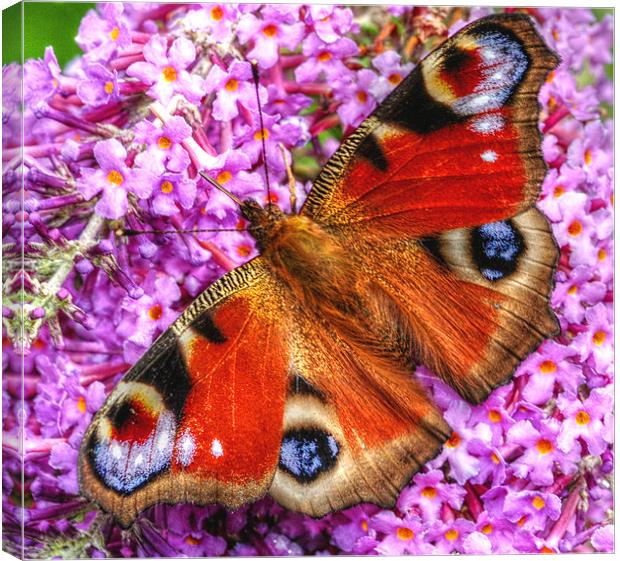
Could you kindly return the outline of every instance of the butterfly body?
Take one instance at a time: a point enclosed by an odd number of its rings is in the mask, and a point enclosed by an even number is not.
[[[221,503],[232,509],[270,493],[283,506],[316,516],[366,501],[389,507],[413,473],[435,456],[453,432],[414,371],[414,364],[426,365],[470,403],[481,403],[496,386],[506,383],[521,360],[558,327],[548,301],[558,251],[545,218],[534,206],[545,170],[537,127],[537,90],[557,62],[526,16],[488,16],[466,27],[429,55],[340,147],[322,169],[299,215],[286,215],[275,206],[246,201],[240,206],[261,255],[222,277],[197,298],[120,382],[87,430],[80,455],[81,489],[127,526],[140,511],[159,502]],[[458,434],[448,443],[458,445]]]

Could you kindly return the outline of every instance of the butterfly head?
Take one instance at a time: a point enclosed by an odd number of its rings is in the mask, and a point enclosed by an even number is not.
[[[259,244],[259,247],[264,247],[265,243],[272,238],[275,231],[286,216],[278,206],[272,203],[269,203],[263,207],[259,203],[252,199],[246,199],[241,206],[241,212],[244,218],[250,222],[249,231]]]

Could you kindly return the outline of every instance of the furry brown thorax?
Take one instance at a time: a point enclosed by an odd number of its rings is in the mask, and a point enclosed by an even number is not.
[[[263,208],[253,201],[245,201],[242,210],[243,216],[250,221],[250,232],[256,240],[260,252],[282,280],[305,302],[318,299],[337,302],[343,299],[344,295],[353,291],[356,283],[355,273],[356,267],[352,266],[350,255],[337,239],[311,219],[301,215],[286,215],[277,206],[270,204]]]

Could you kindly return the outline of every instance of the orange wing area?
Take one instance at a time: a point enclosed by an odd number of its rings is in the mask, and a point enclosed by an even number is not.
[[[545,45],[528,18],[522,14],[486,17],[466,27],[431,53],[342,145],[328,162],[317,179],[302,211],[333,231],[349,232],[357,236],[420,237],[447,230],[493,222],[517,214],[535,203],[545,171],[537,125],[539,109],[537,94],[544,79],[557,63],[557,58]]]
[[[494,388],[507,382],[518,364],[546,338],[557,332],[557,322],[547,303],[551,287],[552,268],[534,259],[542,257],[552,263],[557,251],[548,232],[543,239],[545,245],[535,248],[535,242],[528,248],[515,272],[500,281],[490,282],[477,272],[475,263],[471,264],[461,258],[459,266],[451,270],[449,262],[439,262],[416,241],[390,242],[387,246],[367,248],[367,256],[374,264],[378,282],[397,305],[400,313],[408,325],[416,361],[426,365],[439,375],[463,397],[474,404],[484,400]],[[464,256],[467,250],[461,247],[458,252]],[[452,248],[448,247],[444,249],[447,255]],[[541,228],[537,236],[545,234]]]
[[[450,431],[439,410],[413,376],[411,368],[398,360],[398,356],[377,348],[377,339],[369,335],[367,341],[350,333],[343,339],[323,312],[316,317],[299,313],[295,317],[292,345],[294,372],[304,380],[305,391],[294,391],[287,401],[285,412],[284,436],[280,462],[270,493],[279,503],[291,509],[318,516],[363,502],[392,507],[401,489],[424,464],[439,452]]]
[[[288,351],[278,283],[258,258],[226,275],[207,289],[161,337],[120,382],[92,422],[83,440],[79,467],[82,493],[113,514],[124,526],[129,525],[138,513],[152,504],[182,502],[205,504],[218,502],[234,508],[263,496],[271,484],[278,463],[290,356]]]

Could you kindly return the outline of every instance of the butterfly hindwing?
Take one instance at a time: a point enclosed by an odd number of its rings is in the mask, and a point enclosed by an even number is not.
[[[277,283],[258,258],[224,276],[205,291],[159,339],[117,386],[93,421],[83,441],[80,468],[82,490],[127,526],[142,509],[160,502],[192,502],[202,504],[218,502],[234,508],[263,496],[271,484],[279,457],[289,361],[285,334],[276,319],[282,317]]]
[[[517,214],[535,203],[545,171],[539,144],[537,92],[545,77],[557,65],[557,57],[546,47],[527,16],[497,15],[474,22],[446,41],[421,62],[363,124],[345,140],[320,173],[302,211],[333,231],[356,236],[420,237],[448,230],[501,220]]]
[[[356,345],[354,341],[343,339],[328,325],[300,310],[294,317],[294,331],[291,345],[294,364],[284,418],[284,433],[279,465],[270,493],[282,505],[317,517],[364,501],[389,507],[393,506],[400,490],[415,472],[437,454],[450,431],[439,410],[412,375],[411,366],[394,360],[386,361]]]

